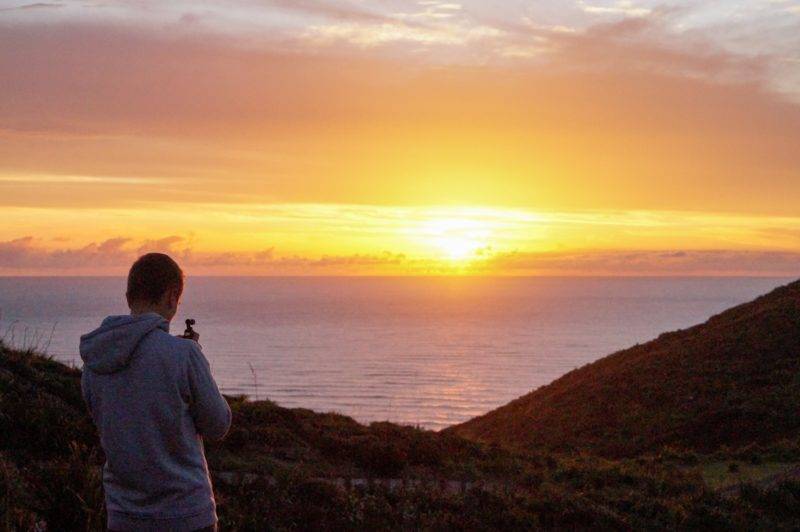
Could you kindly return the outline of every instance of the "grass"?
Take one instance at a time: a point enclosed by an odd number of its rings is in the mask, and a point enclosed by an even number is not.
[[[718,465],[755,456],[797,456],[798,442],[789,439],[778,447],[726,451],[710,456],[669,451],[622,460],[607,459],[583,452],[515,451],[450,435],[386,423],[360,424],[346,416],[283,408],[269,401],[247,401],[240,397],[229,397],[235,421],[229,437],[221,443],[207,443],[207,454],[215,484],[221,527],[226,530],[408,530],[652,529],[711,528],[721,530],[760,528],[800,528],[800,482],[785,482],[763,489],[747,489],[728,497],[719,496],[705,481],[705,471],[715,472]],[[9,349],[0,343],[0,529],[103,530],[104,514],[101,476],[102,452],[80,396],[80,371],[31,352]],[[338,478],[395,478],[412,480],[401,490],[373,484],[344,490],[333,482]],[[441,480],[469,480],[476,484],[463,492],[440,489]],[[249,480],[223,480],[223,472],[249,473]]]

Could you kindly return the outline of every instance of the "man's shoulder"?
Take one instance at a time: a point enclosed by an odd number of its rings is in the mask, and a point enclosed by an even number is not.
[[[163,330],[156,330],[145,340],[147,349],[164,353],[173,356],[177,355],[183,358],[189,358],[199,347],[195,341],[172,335]]]

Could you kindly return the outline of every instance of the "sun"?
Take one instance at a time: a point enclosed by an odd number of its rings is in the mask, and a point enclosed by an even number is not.
[[[475,254],[482,246],[480,242],[463,238],[445,238],[436,243],[446,257],[452,260],[463,260],[475,255]]]
[[[443,258],[454,261],[465,261],[475,258],[481,250],[488,246],[491,233],[490,227],[479,220],[463,218],[446,218],[431,220],[425,223],[424,228],[425,239],[431,247],[435,248]]]

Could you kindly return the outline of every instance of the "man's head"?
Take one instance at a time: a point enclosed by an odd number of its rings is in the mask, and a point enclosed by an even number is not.
[[[156,312],[169,321],[175,316],[183,289],[184,283],[184,274],[176,262],[166,254],[158,253],[150,253],[142,256],[133,263],[128,276],[126,297],[130,308],[133,314],[141,314],[147,312]]]

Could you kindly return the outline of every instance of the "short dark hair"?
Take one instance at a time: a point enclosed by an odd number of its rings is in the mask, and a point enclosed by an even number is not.
[[[137,302],[157,303],[166,292],[176,286],[182,294],[184,283],[184,275],[182,270],[172,258],[162,253],[148,253],[137,259],[131,267],[128,275],[126,295],[128,302]]]

